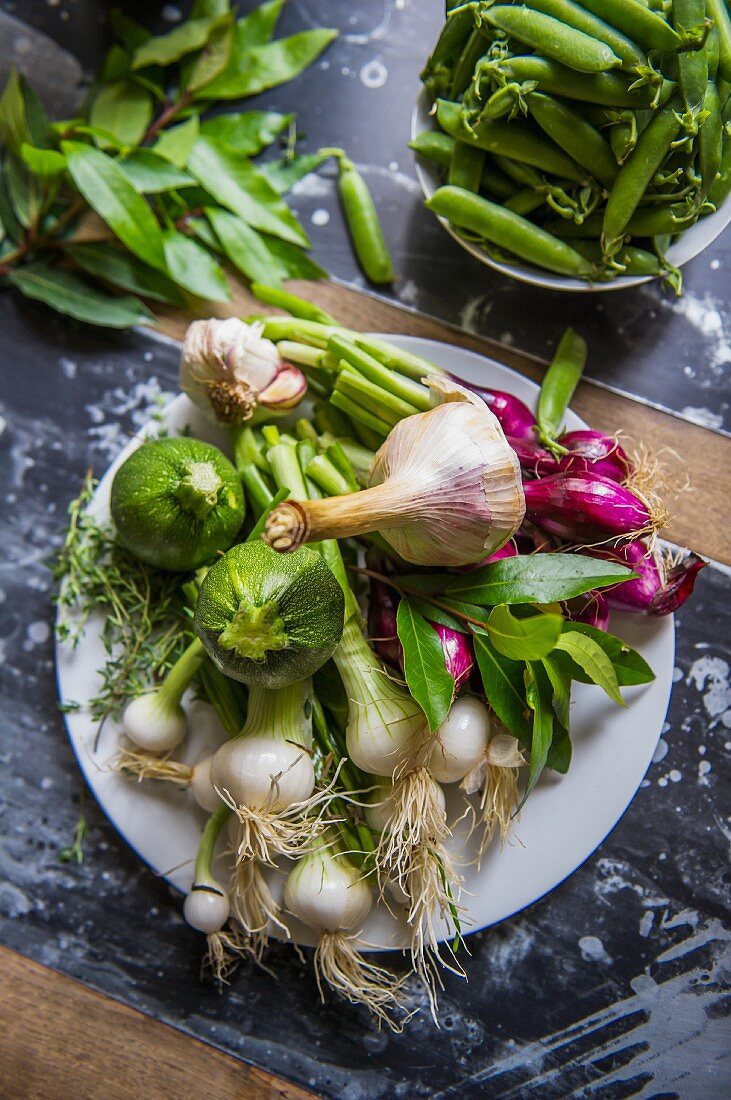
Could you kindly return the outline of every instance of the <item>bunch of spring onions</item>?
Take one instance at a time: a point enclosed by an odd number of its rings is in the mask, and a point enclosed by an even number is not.
[[[239,542],[209,567],[180,579],[197,635],[159,685],[126,706],[118,768],[130,778],[176,784],[208,815],[183,912],[190,925],[207,936],[209,962],[220,980],[240,956],[261,960],[270,934],[296,937],[301,923],[311,930],[318,985],[367,1008],[394,1029],[404,1026],[413,992],[408,982],[366,958],[368,913],[380,901],[402,918],[408,930],[410,963],[435,1014],[440,965],[463,974],[458,955],[463,930],[462,851],[455,851],[444,788],[456,791],[476,833],[476,860],[497,834],[503,839],[545,766],[564,773],[570,764],[569,698],[572,680],[595,681],[620,705],[620,688],[653,678],[643,659],[606,631],[609,606],[666,615],[689,596],[701,559],[665,564],[653,541],[666,515],[639,463],[614,439],[593,431],[564,432],[564,415],[584,365],[584,341],[568,332],[546,376],[536,415],[510,394],[472,388],[421,358],[341,326],[310,304],[286,295],[290,316],[194,323],[185,339],[180,386],[207,415],[225,425],[250,512]],[[220,717],[222,741],[215,753],[190,767],[179,760],[189,724],[183,696],[192,688],[208,700]],[[308,384],[315,409],[296,407]],[[507,678],[513,684],[511,700],[500,689]]]

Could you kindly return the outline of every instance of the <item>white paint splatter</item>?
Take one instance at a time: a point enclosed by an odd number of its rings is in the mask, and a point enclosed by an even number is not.
[[[700,785],[709,786],[709,781],[707,777],[712,769],[710,762],[706,760],[700,760],[698,767],[698,781]]]
[[[681,781],[682,777],[682,773],[676,769],[672,769],[669,773],[668,777],[671,782],[676,783]]]
[[[321,227],[327,225],[330,220],[330,214],[325,208],[318,208],[311,214],[311,221],[314,226]]]
[[[27,633],[28,641],[34,645],[43,644],[48,638],[50,634],[50,627],[47,622],[40,620],[29,624],[27,628]]]
[[[59,360],[59,365],[63,374],[67,379],[72,380],[77,376],[78,364],[67,357],[61,357]]]
[[[731,728],[731,685],[729,681],[729,664],[723,658],[705,655],[693,662],[687,680],[688,684],[692,683],[703,696],[703,705],[711,721],[711,730],[720,722],[725,728]]]
[[[655,749],[652,759],[652,763],[659,763],[664,759],[668,752],[669,747],[667,742],[662,738],[660,738]]]
[[[655,914],[653,910],[649,909],[644,911],[639,924],[639,935],[645,939],[649,936],[654,924]]]
[[[176,23],[181,21],[183,17],[180,9],[176,6],[172,4],[166,4],[161,11],[162,18],[168,22]]]
[[[687,419],[703,427],[715,430],[723,427],[724,419],[723,414],[718,414],[704,407],[684,406],[680,414]]]
[[[723,303],[707,293],[701,297],[688,292],[669,304],[674,313],[681,315],[705,338],[707,348],[706,363],[715,374],[720,375],[723,367],[731,362],[731,345],[725,331]]]
[[[597,936],[584,936],[579,939],[578,943],[581,954],[584,961],[610,963],[613,961],[611,957],[606,951],[602,942]]]
[[[374,59],[362,66],[359,74],[361,82],[366,88],[375,89],[382,87],[386,82],[388,78],[388,71],[383,63],[379,59]]]

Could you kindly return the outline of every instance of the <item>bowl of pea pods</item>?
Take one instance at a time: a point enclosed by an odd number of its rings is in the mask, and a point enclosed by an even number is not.
[[[731,20],[725,0],[531,0],[519,3],[479,0],[447,5],[446,20],[421,75],[423,85],[413,113],[410,143],[427,206],[461,245],[478,260],[511,277],[551,290],[592,291],[627,288],[660,277],[680,294],[682,266],[707,248],[731,221]]]

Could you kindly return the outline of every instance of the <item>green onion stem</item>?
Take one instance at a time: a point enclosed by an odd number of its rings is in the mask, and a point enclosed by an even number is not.
[[[242,686],[223,675],[207,657],[199,669],[198,680],[208,700],[214,708],[228,738],[232,739],[239,734],[246,720],[247,711],[245,691]]]
[[[162,703],[177,707],[183,694],[190,684],[198,671],[205,654],[202,642],[197,637],[189,645],[167,673],[158,690],[158,698]]]
[[[329,460],[348,485],[351,492],[359,491],[360,486],[356,471],[344,446],[340,441],[334,440],[327,448],[325,455]],[[369,451],[370,456],[369,467],[373,457]]]
[[[255,465],[251,463],[239,467],[238,472],[247,497],[259,518],[268,507],[272,495],[267,477]]]
[[[262,445],[258,436],[251,427],[244,424],[240,424],[230,427],[230,435],[235,467],[240,471],[241,467],[253,464],[263,472],[268,473],[269,467],[263,452]]]
[[[348,368],[340,371],[335,384],[335,392],[340,392],[366,407],[392,426],[402,419],[419,411],[415,406],[384,390],[355,371]]]
[[[350,341],[336,336],[329,341],[328,352],[335,354],[351,368],[381,389],[399,398],[419,411],[427,411],[433,406],[429,388],[418,382],[399,374],[396,370],[385,366],[377,359]]]
[[[264,531],[266,520],[271,510],[288,497],[289,493],[288,488],[279,489],[272,497],[271,493],[255,525],[244,540],[248,543],[259,539]]]
[[[271,316],[259,318],[264,325],[264,336],[276,343],[282,340],[288,340],[320,348],[324,350],[330,337],[337,333],[352,335],[348,330],[335,325],[327,325],[314,321],[278,316]]]
[[[331,404],[346,413],[353,419],[357,433],[363,442],[369,445],[367,439],[363,437],[358,429],[358,424],[362,424],[375,434],[370,440],[377,439],[373,444],[374,449],[379,446],[383,440],[390,432],[393,425],[370,412],[339,390],[335,390],[330,397]]]
[[[214,849],[219,836],[231,812],[228,806],[223,805],[209,817],[202,835],[195,861],[194,878],[195,883],[204,882],[212,877],[211,868]]]
[[[307,474],[323,492],[327,496],[345,495],[358,489],[357,484],[354,490],[326,455],[317,455],[307,463],[305,470]]]
[[[258,282],[252,282],[250,289],[258,300],[266,304],[285,310],[293,317],[328,325],[337,323],[333,317],[318,306],[298,296],[284,290],[267,286]]]
[[[418,382],[429,376],[444,376],[448,373],[442,368],[428,360],[371,336],[356,333],[353,338],[356,346],[366,352],[386,367]]]
[[[310,345],[282,339],[277,345],[277,349],[283,360],[302,366],[313,368],[318,368],[323,354],[321,350]]]
[[[328,402],[321,402],[316,405],[314,412],[314,423],[319,432],[330,432],[334,437],[352,437],[354,429],[353,423],[348,416]]]

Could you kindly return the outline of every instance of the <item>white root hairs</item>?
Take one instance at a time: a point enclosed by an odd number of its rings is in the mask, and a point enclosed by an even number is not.
[[[458,934],[460,921],[458,899],[460,879],[446,850],[445,843],[451,833],[443,806],[437,795],[438,784],[425,767],[420,767],[397,779],[389,798],[393,803],[393,810],[381,836],[376,853],[376,863],[383,886],[389,878],[407,895],[409,902],[407,921],[411,929],[410,949],[414,969],[424,984],[435,1021],[437,986],[441,987],[437,963],[463,977],[464,973],[450,950],[448,959],[440,951],[440,931],[443,937],[445,920],[451,923],[454,933]]]
[[[170,759],[169,755],[158,755],[142,750],[122,747],[114,759],[113,769],[131,778],[135,778],[140,782],[146,779],[154,779],[172,782],[182,787],[189,787],[193,774],[193,768],[189,765]]]
[[[229,885],[229,893],[233,915],[248,935],[249,949],[256,962],[260,963],[268,943],[268,931],[273,924],[280,929],[286,938],[290,938],[289,930],[282,920],[280,908],[274,899],[261,869],[254,861],[246,860],[237,864],[232,873]]]
[[[234,925],[230,924],[227,927],[207,935],[207,947],[202,962],[201,971],[210,970],[216,983],[220,985],[226,984],[229,976],[236,968],[242,958],[252,954],[250,941],[248,936]]]
[[[214,788],[222,800],[235,813],[240,825],[236,854],[236,863],[252,860],[268,866],[274,866],[278,856],[296,859],[308,851],[326,824],[325,813],[330,802],[339,795],[334,789],[342,763],[340,763],[327,787],[304,800],[293,804],[280,811],[273,811],[268,807],[275,801],[280,775],[272,777],[270,797],[267,804],[260,808],[251,808],[244,804],[238,804],[225,788]],[[295,767],[296,761],[289,767]]]
[[[480,799],[481,820],[483,827],[483,831],[478,854],[478,863],[497,831],[500,837],[501,845],[505,843],[510,831],[512,818],[517,809],[520,798],[518,784],[519,768],[488,764],[485,771],[485,776]]]
[[[323,933],[315,950],[314,963],[316,979],[321,998],[324,1002],[323,982],[351,1003],[365,1005],[377,1018],[395,1032],[401,1032],[410,1017],[406,1012],[402,993],[405,979],[397,977],[387,969],[368,962],[354,946],[358,936],[339,931]]]

